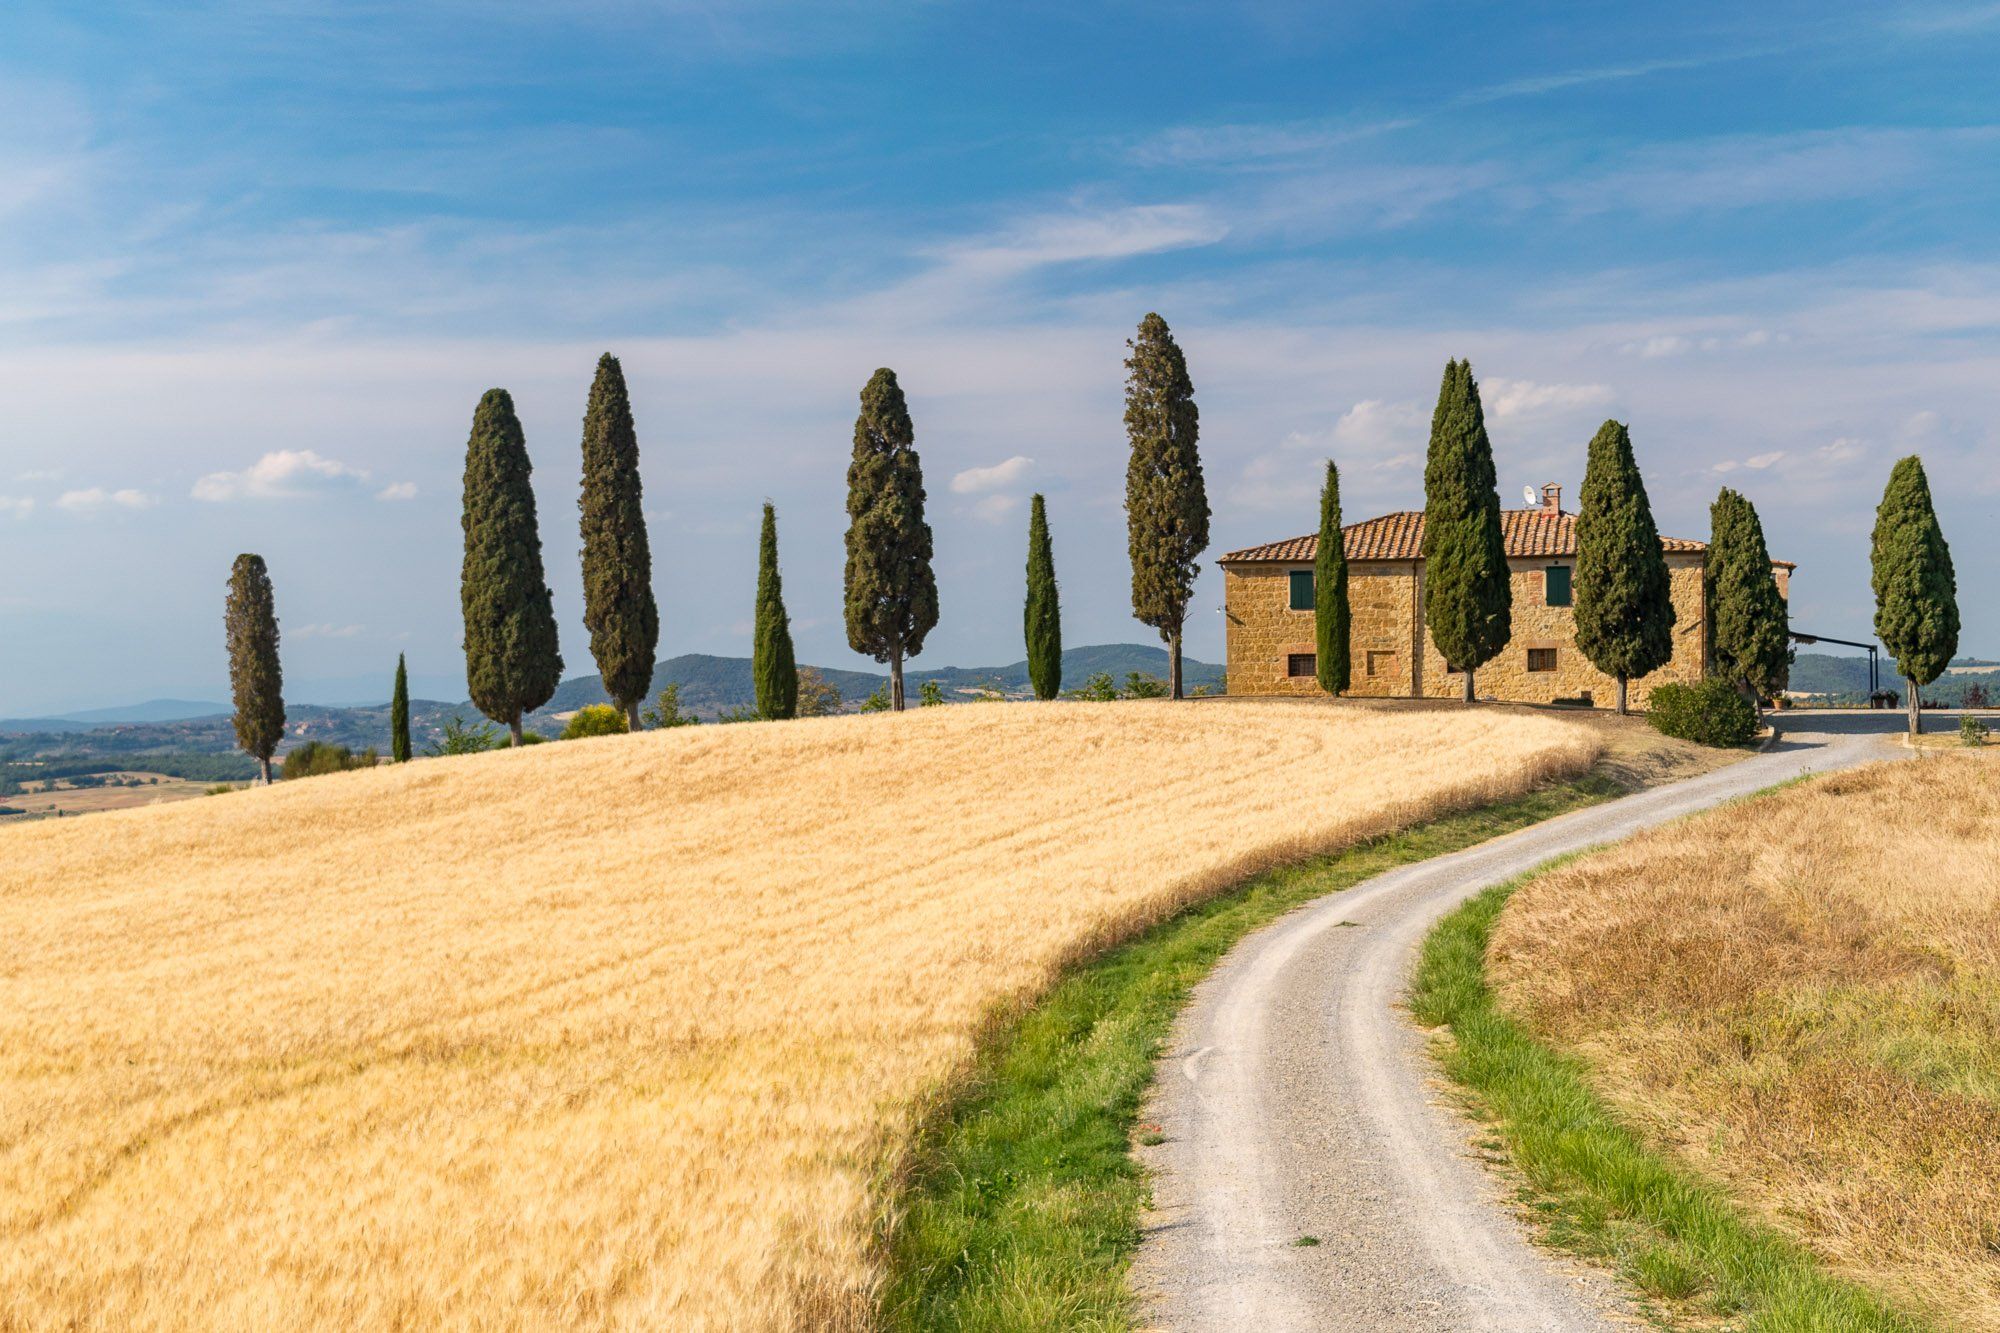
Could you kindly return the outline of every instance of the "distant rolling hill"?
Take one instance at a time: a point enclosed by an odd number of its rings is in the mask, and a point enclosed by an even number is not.
[[[228,714],[231,710],[229,705],[220,703],[167,699],[157,699],[138,704],[75,711],[44,717],[0,720],[0,732],[59,732],[81,730],[108,724],[169,722]]]
[[[703,717],[755,704],[751,659],[688,654],[656,663],[651,692],[654,697],[669,683],[679,684],[681,706]],[[1132,671],[1165,678],[1168,657],[1163,647],[1133,644],[1076,647],[1063,653],[1064,688],[1075,688],[1096,672],[1109,673],[1120,685]],[[947,691],[991,687],[1006,693],[1025,693],[1029,688],[1026,659],[1003,666],[966,668],[951,666],[928,668],[919,660],[905,664],[906,685],[912,696],[923,682],[936,680]],[[541,714],[557,714],[608,701],[599,676],[590,674],[564,681]],[[886,673],[815,667],[849,705],[858,702],[887,681]],[[1222,686],[1224,667],[1183,657],[1186,685]]]

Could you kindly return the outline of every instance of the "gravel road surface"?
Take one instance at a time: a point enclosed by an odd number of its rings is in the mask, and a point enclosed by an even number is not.
[[[1603,843],[1796,776],[1897,755],[1884,734],[1897,718],[1786,719],[1785,735],[1764,753],[1722,769],[1560,817],[1451,855],[1392,871],[1292,913],[1240,943],[1195,993],[1164,1054],[1146,1117],[1160,1125],[1165,1141],[1140,1152],[1154,1176],[1154,1205],[1132,1277],[1151,1326],[1171,1330],[1580,1330],[1630,1326],[1621,1298],[1610,1279],[1533,1246],[1486,1169],[1469,1155],[1467,1123],[1438,1102],[1421,1035],[1400,1007],[1416,951],[1432,924],[1467,897],[1564,853]]]

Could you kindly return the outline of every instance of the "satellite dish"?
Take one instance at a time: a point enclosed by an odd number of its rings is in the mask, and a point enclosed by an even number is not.
[[[1540,505],[1540,494],[1534,486],[1528,485],[1523,488],[1522,497],[1530,508]]]

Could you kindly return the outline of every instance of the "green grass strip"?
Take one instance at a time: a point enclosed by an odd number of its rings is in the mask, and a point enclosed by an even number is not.
[[[1655,1303],[1648,1312],[1662,1322],[1713,1326],[1716,1317],[1755,1333],[1867,1333],[1924,1328],[1853,1285],[1828,1275],[1808,1251],[1740,1213],[1718,1190],[1646,1148],[1593,1092],[1584,1064],[1543,1044],[1499,1008],[1486,981],[1485,960],[1493,924],[1511,894],[1531,876],[1483,892],[1442,920],[1425,941],[1411,996],[1412,1011],[1425,1025],[1450,1027],[1451,1040],[1439,1042],[1441,1063],[1492,1123],[1525,1184],[1523,1196],[1549,1243],[1607,1262]]]
[[[925,1131],[917,1147],[915,1172],[899,1200],[903,1217],[890,1238],[890,1271],[882,1307],[884,1324],[897,1330],[1120,1330],[1134,1327],[1136,1313],[1125,1281],[1148,1188],[1129,1151],[1143,1094],[1172,1023],[1196,983],[1246,934],[1302,904],[1401,865],[1447,853],[1621,793],[1603,778],[1587,777],[1479,810],[1440,819],[1318,859],[1256,876],[1240,888],[1191,908],[1074,972],[987,1047],[966,1092]]]

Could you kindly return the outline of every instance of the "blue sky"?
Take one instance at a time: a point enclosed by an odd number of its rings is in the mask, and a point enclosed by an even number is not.
[[[491,384],[512,389],[526,424],[570,674],[590,672],[574,553],[579,419],[597,353],[623,357],[638,414],[666,654],[748,652],[759,502],[777,502],[788,597],[803,660],[857,666],[838,624],[843,477],[858,389],[878,364],[902,375],[927,472],[944,614],[916,667],[1018,660],[1027,493],[1048,493],[1071,643],[1147,638],[1126,600],[1120,411],[1122,341],[1149,308],[1176,327],[1198,389],[1216,552],[1311,529],[1320,458],[1342,463],[1350,517],[1419,504],[1427,420],[1444,360],[1468,355],[1484,388],[1504,498],[1549,480],[1576,494],[1587,439],[1606,416],[1629,422],[1663,530],[1700,538],[1716,488],[1734,484],[1760,506],[1774,553],[1798,561],[1794,624],[1843,638],[1868,635],[1867,529],[1892,461],[1923,454],[1960,571],[1967,651],[2000,653],[2000,614],[1984,590],[1999,553],[2000,114],[1989,74],[2000,54],[2000,5],[846,4],[628,2],[13,4],[0,13],[0,707],[0,716],[227,689],[219,617],[230,558],[255,549],[271,562],[294,698],[381,694],[400,651],[424,693],[460,695],[457,490],[472,406]],[[1189,651],[1220,656],[1219,578],[1203,572]]]

